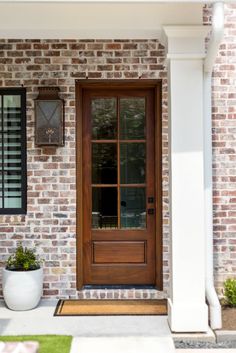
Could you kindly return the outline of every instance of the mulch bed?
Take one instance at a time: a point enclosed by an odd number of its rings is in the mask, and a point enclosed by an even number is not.
[[[195,341],[191,341],[191,339],[187,340],[174,340],[175,346],[175,348],[182,349],[225,349],[223,348],[230,349],[234,349],[235,352],[236,344],[235,336],[230,340],[219,342]],[[222,302],[222,330],[231,331],[236,331],[236,308],[233,308],[226,306]]]
[[[236,330],[236,308],[227,307],[223,307],[222,310],[222,330]]]

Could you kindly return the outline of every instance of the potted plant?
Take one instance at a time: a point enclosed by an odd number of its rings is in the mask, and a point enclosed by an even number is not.
[[[35,253],[34,249],[25,248],[20,244],[16,249],[14,253],[8,258],[5,269],[3,269],[3,294],[5,302],[9,309],[18,311],[22,310],[29,310],[35,308],[38,304],[40,300],[42,294],[43,286],[43,271],[41,267],[41,262]]]

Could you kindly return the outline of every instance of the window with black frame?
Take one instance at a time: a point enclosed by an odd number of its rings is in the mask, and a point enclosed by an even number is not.
[[[11,88],[0,88],[0,214],[22,214],[26,213],[26,90],[22,88],[15,89]]]

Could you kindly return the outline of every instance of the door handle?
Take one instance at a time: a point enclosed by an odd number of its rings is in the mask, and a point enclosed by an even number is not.
[[[149,210],[148,208],[148,215],[154,215],[155,211],[155,209],[154,208],[150,208]]]

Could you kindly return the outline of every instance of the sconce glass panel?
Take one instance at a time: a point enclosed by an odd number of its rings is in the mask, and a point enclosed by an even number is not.
[[[48,88],[50,89],[44,88],[46,89],[41,88],[39,91],[39,97],[35,101],[35,144],[41,146],[45,145],[64,146],[64,109],[63,100],[59,98],[58,93],[58,89]]]

